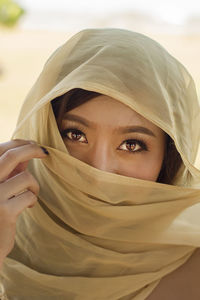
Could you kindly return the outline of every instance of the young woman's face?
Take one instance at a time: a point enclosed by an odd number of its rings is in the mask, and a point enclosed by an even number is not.
[[[109,172],[145,180],[156,181],[160,171],[164,157],[165,141],[165,133],[158,127],[127,106],[112,98],[104,95],[102,95],[88,101],[66,113],[62,121],[61,134],[65,144],[70,154],[74,157],[98,169]]]

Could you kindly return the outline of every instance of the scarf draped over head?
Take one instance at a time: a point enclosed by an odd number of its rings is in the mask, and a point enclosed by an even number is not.
[[[34,140],[40,145],[46,147],[50,155],[43,159],[31,159],[27,169],[34,175],[40,186],[38,201],[33,208],[25,210],[18,216],[15,246],[4,262],[1,274],[1,280],[9,299],[28,300],[58,299],[95,300],[143,300],[153,291],[163,277],[185,263],[200,245],[200,188],[200,173],[196,166],[200,132],[199,127],[200,121],[199,106],[193,79],[184,66],[166,51],[159,43],[144,35],[132,31],[114,28],[83,30],[72,37],[52,54],[46,63],[38,79],[23,103],[12,139]],[[80,88],[109,96],[125,104],[162,129],[173,139],[177,149],[181,156],[183,163],[172,185],[164,184],[128,177],[99,170],[71,156],[68,152],[59,132],[50,101],[74,88]]]

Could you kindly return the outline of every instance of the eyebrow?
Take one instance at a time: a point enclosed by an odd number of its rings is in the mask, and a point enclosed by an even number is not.
[[[118,129],[122,134],[125,133],[137,132],[149,135],[149,136],[156,137],[156,135],[151,130],[147,128],[142,126],[134,125],[135,126],[118,127]],[[68,120],[78,122],[87,127],[92,126],[94,127],[95,125],[95,123],[87,120],[82,117],[71,114],[66,114],[63,119],[64,120]]]

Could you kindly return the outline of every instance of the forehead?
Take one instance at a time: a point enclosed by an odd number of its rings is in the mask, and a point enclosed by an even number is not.
[[[83,117],[92,122],[98,124],[102,126],[105,125],[112,127],[118,126],[141,125],[152,128],[157,131],[158,133],[161,129],[138,113],[126,105],[117,100],[105,95],[101,95],[90,100],[82,104],[71,110],[66,114],[75,114],[79,116]]]

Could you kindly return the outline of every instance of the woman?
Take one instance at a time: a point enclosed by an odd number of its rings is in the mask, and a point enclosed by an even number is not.
[[[10,142],[1,145],[1,210],[10,230],[9,235],[10,248],[2,247],[3,258],[7,256],[2,264],[1,278],[8,299],[82,299],[132,299],[136,300],[181,299],[199,299],[198,284],[195,280],[200,269],[199,251],[200,243],[199,201],[200,197],[199,183],[200,173],[195,166],[199,142],[199,106],[193,80],[184,67],[156,42],[141,34],[121,29],[108,28],[83,30],[74,36],[54,53],[47,62],[39,78],[27,97],[22,107],[16,129]],[[49,155],[42,154],[40,146],[45,147]],[[12,244],[16,222],[15,246]],[[2,234],[4,245],[7,238]]]

